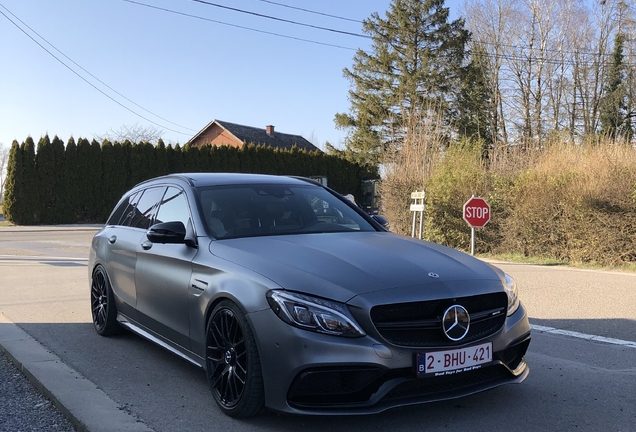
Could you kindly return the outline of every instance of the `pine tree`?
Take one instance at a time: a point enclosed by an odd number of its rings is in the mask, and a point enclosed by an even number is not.
[[[38,175],[35,158],[35,144],[32,138],[28,137],[21,147],[23,170],[23,196],[22,203],[24,210],[24,217],[23,224],[31,225],[39,223],[41,212],[41,202],[40,200]]]
[[[77,191],[78,207],[79,212],[78,217],[80,222],[88,222],[90,219],[90,215],[93,202],[92,192],[93,192],[92,182],[93,158],[91,147],[91,143],[85,138],[79,138],[77,146],[77,158],[78,180],[75,186]]]
[[[632,138],[633,132],[630,122],[630,118],[627,114],[627,91],[625,81],[626,77],[623,51],[626,38],[625,34],[618,32],[615,37],[615,41],[611,64],[607,76],[605,86],[605,95],[603,99],[600,115],[601,127],[601,132],[606,135],[614,139],[622,137],[628,140]]]
[[[7,175],[5,183],[4,198],[3,212],[6,219],[16,224],[23,224],[23,213],[21,207],[23,196],[23,171],[22,156],[19,143],[14,140],[11,147],[7,167]]]
[[[102,193],[102,205],[100,210],[99,219],[100,221],[104,222],[112,209],[118,201],[120,197],[119,192],[115,187],[117,180],[117,164],[114,145],[109,140],[105,139],[101,144],[102,176],[102,181],[105,186]]]
[[[102,208],[105,205],[103,197],[103,190],[104,184],[102,180],[102,173],[103,175],[101,147],[99,143],[94,139],[92,139],[90,147],[90,167],[91,165],[90,177],[86,179],[89,183],[90,187],[90,198],[88,202],[88,207],[87,222],[104,222],[101,218]]]
[[[155,150],[156,154],[156,176],[162,176],[168,174],[169,170],[168,163],[166,146],[162,139],[159,139]]]
[[[245,173],[249,173],[253,172],[252,169],[252,163],[251,156],[248,150],[248,144],[243,144],[238,154],[240,162],[240,172]]]
[[[40,199],[40,206],[41,210],[40,221],[45,224],[50,224],[54,222],[55,216],[55,154],[48,135],[44,135],[38,142],[36,158],[36,166],[38,178],[38,188]]]
[[[64,223],[64,202],[66,198],[66,184],[65,182],[66,170],[65,149],[64,142],[56,135],[52,141],[51,145],[53,149],[55,162],[54,175],[54,200],[53,223]]]
[[[183,151],[184,167],[185,172],[199,172],[198,167],[199,151],[198,147],[190,145],[191,144],[186,144],[181,151]]]
[[[173,164],[171,168],[171,173],[181,173],[185,172],[184,158],[183,151],[179,144],[176,144],[173,150],[172,161],[173,159]]]
[[[448,102],[454,99],[469,33],[464,28],[464,21],[459,19],[449,23],[449,9],[444,7],[444,0],[393,0],[384,20],[376,12],[363,22],[363,31],[373,40],[370,52],[358,50],[354,58],[352,69],[344,69],[344,75],[352,82],[352,88],[349,92],[350,112],[336,114],[335,121],[337,127],[348,131],[345,155],[348,159],[365,163],[378,164],[384,152],[395,150],[412,124],[427,116],[432,109],[448,113],[449,109]]]
[[[459,136],[472,141],[480,142],[482,146],[482,157],[487,158],[489,149],[492,147],[495,134],[494,115],[496,108],[493,104],[494,100],[489,84],[489,61],[487,53],[483,46],[474,43],[470,63],[461,70],[461,86],[454,113],[455,128]]]
[[[73,137],[70,137],[67,143],[65,151],[65,181],[66,199],[63,205],[63,220],[67,223],[73,223],[77,221],[79,212],[81,185],[78,161],[78,153],[77,146]]]
[[[211,166],[210,162],[211,144],[206,144],[201,146],[199,150],[199,159],[197,164],[199,172],[210,172],[210,166]]]

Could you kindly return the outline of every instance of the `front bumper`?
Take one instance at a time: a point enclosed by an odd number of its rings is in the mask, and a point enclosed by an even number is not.
[[[277,411],[302,414],[336,415],[377,413],[390,408],[448,399],[469,395],[505,384],[522,382],[530,372],[524,357],[530,341],[530,327],[526,311],[522,304],[513,315],[507,318],[503,328],[492,336],[483,340],[493,342],[493,361],[477,369],[448,376],[417,378],[415,372],[415,354],[424,350],[393,346],[376,337],[367,336],[353,339],[332,336],[301,330],[286,324],[269,309],[250,314],[248,318],[255,331],[263,373],[266,407]]]

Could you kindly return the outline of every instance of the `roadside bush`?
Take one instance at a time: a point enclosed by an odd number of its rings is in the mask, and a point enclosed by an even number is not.
[[[633,186],[636,181],[636,153],[633,148],[611,145],[587,146],[573,146],[565,145],[541,154],[531,168],[517,177],[512,193],[515,197],[503,229],[504,243],[500,246],[510,248],[514,252],[530,256],[554,257],[573,261],[606,264],[622,264],[636,261],[636,204],[633,199]]]
[[[471,229],[463,219],[463,204],[474,195],[484,198],[490,204],[492,214],[500,215],[498,201],[491,199],[493,195],[493,179],[484,167],[481,158],[481,148],[477,145],[455,145],[448,149],[444,157],[434,169],[426,183],[426,199],[427,209],[425,218],[426,230],[426,239],[455,248],[465,250],[470,250]],[[499,226],[501,218],[497,216],[492,218],[485,228],[476,229],[476,251],[488,253],[497,242]]]

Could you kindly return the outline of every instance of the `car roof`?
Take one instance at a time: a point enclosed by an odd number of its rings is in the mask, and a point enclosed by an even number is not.
[[[181,173],[177,174],[172,174],[147,180],[136,185],[133,189],[137,187],[158,181],[173,180],[179,180],[187,182],[193,187],[220,186],[225,185],[248,184],[281,184],[300,185],[310,183],[310,184],[319,185],[318,183],[308,178],[284,176],[261,174],[235,173]]]

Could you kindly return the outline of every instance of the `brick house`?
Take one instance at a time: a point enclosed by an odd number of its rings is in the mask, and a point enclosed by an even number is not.
[[[188,143],[194,146],[200,147],[206,144],[210,144],[218,146],[225,145],[229,145],[235,147],[240,147],[245,143],[290,150],[295,144],[300,149],[311,151],[320,151],[317,147],[301,136],[283,133],[274,131],[274,126],[269,125],[264,128],[258,128],[217,120],[213,120],[192,138]]]

